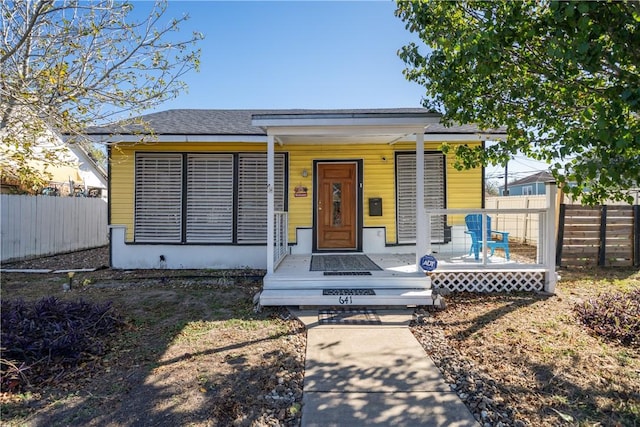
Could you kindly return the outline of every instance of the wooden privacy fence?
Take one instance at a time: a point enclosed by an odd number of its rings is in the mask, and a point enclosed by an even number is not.
[[[8,195],[0,195],[1,221],[1,250],[0,257],[2,262],[38,257],[102,246],[108,244],[107,201],[97,198]]]
[[[595,207],[561,204],[559,212],[558,240],[556,258],[556,265],[561,266],[640,266],[640,206],[612,206],[606,205]]]

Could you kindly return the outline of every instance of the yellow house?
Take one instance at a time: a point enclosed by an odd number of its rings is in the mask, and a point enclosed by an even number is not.
[[[367,286],[389,281],[387,277],[405,278],[404,289],[425,289],[425,274],[419,267],[422,256],[431,252],[431,244],[446,245],[457,231],[463,234],[463,215],[427,214],[430,209],[482,209],[484,197],[484,169],[455,170],[453,158],[440,152],[441,143],[477,145],[503,137],[503,131],[481,131],[473,125],[445,127],[439,123],[439,115],[420,108],[390,109],[320,110],[170,110],[141,117],[151,128],[109,126],[89,129],[91,137],[110,144],[109,220],[111,231],[111,263],[113,268],[251,268],[266,269],[262,304],[284,304],[286,300],[269,300],[267,290],[302,290],[301,277],[310,271],[321,275],[310,279],[304,289],[326,290],[329,279],[331,289],[353,289],[353,279],[347,284],[343,276],[367,275]],[[370,267],[359,265],[371,261]],[[381,264],[392,262],[393,268]]]

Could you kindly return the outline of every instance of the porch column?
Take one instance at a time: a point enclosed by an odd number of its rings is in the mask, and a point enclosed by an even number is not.
[[[426,213],[424,205],[424,131],[416,132],[416,266],[420,268],[420,258],[427,253],[427,242],[430,242],[430,236],[427,236],[427,232]]]
[[[274,246],[275,242],[274,229],[275,214],[274,207],[274,141],[275,140],[274,135],[269,134],[267,137],[267,252],[267,274],[270,274],[274,272]]]
[[[544,290],[549,293],[555,293],[555,289],[557,281],[556,264],[556,214],[556,208],[557,186],[555,182],[546,182],[545,184],[547,209],[545,221],[545,238],[544,243],[545,247],[544,254],[544,263],[547,271],[546,272]]]

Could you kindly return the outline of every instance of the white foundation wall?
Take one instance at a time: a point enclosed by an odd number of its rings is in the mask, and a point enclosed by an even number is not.
[[[296,237],[297,243],[290,246],[289,254],[296,255],[306,255],[312,253],[312,228],[296,228]]]
[[[125,244],[125,238],[126,226],[111,226],[111,268],[122,269],[240,269],[246,268],[266,269],[266,246],[214,245],[182,245],[160,244]]]
[[[112,268],[125,269],[238,269],[246,268],[266,269],[266,246],[228,245],[183,245],[161,244],[130,244],[125,243],[126,226],[111,225],[111,258]],[[387,246],[385,234],[386,230],[382,227],[363,228],[363,252],[374,254],[408,254],[415,253],[415,245],[407,245]],[[293,255],[301,255],[312,254],[312,230],[307,228],[301,228],[297,230],[298,243],[290,246],[289,253]]]
[[[386,229],[383,227],[368,227],[363,229],[363,252],[366,253],[391,254],[408,254],[415,253],[416,248],[415,244],[391,246],[386,246]]]

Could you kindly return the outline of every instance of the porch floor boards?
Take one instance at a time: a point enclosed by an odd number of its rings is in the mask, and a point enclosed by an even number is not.
[[[366,255],[383,270],[370,270],[367,275],[325,275],[323,271],[310,271],[311,255],[308,255],[288,255],[277,268],[273,274],[269,274],[263,278],[264,289],[312,289],[335,288],[401,288],[430,289],[430,282],[423,271],[418,271],[415,264],[415,256],[408,254],[368,254]]]

